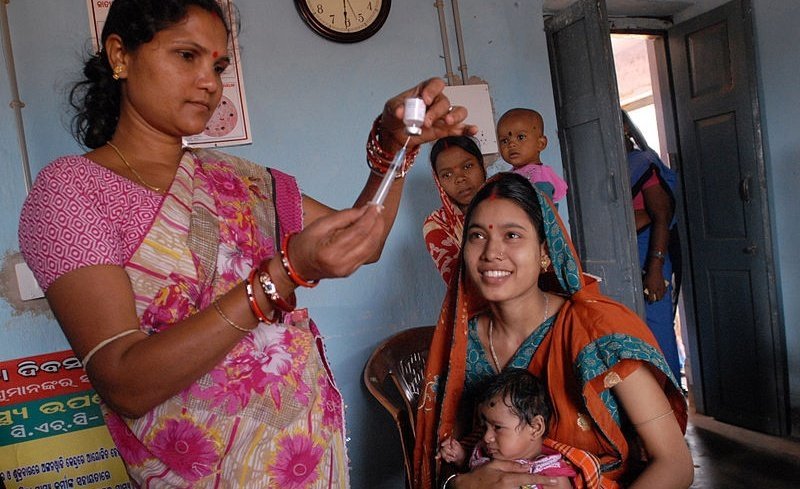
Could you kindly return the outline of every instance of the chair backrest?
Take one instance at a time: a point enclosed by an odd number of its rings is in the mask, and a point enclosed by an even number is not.
[[[399,431],[403,452],[406,477],[406,487],[410,487],[414,439],[414,431],[417,403],[424,374],[425,363],[432,338],[435,326],[421,326],[399,332],[382,342],[374,351],[366,363],[364,371],[364,382],[368,390],[387,410],[394,419]]]

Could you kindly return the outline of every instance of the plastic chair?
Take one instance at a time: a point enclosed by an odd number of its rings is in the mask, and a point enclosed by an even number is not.
[[[388,338],[377,347],[366,363],[364,371],[364,383],[370,392],[392,416],[398,428],[404,457],[406,488],[411,489],[413,452],[415,436],[414,432],[417,403],[424,374],[424,368],[435,326],[423,326],[404,330]]]

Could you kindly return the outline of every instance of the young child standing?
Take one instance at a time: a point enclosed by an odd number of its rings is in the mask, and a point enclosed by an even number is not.
[[[558,203],[567,193],[567,184],[550,166],[543,164],[540,158],[540,153],[547,147],[548,141],[544,133],[543,117],[535,110],[523,108],[513,108],[504,113],[500,118],[497,124],[497,139],[501,156],[508,163],[514,167],[513,172],[521,174],[527,178],[537,187],[549,196],[554,203]]]
[[[528,465],[532,474],[539,474],[555,478],[558,482],[557,489],[573,488],[571,478],[576,476],[576,472],[562,457],[560,453],[543,444],[552,409],[546,388],[538,378],[525,369],[508,368],[492,379],[478,398],[479,414],[485,429],[484,435],[472,451],[468,466],[470,470],[487,463],[492,459],[509,460]],[[465,466],[466,450],[460,442],[451,437],[441,443],[438,457],[461,468]]]

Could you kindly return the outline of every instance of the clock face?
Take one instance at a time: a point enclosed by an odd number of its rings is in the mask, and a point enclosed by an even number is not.
[[[294,0],[299,12],[307,24],[316,32],[326,38],[340,42],[356,42],[361,41],[375,34],[382,26],[388,16],[391,0]]]

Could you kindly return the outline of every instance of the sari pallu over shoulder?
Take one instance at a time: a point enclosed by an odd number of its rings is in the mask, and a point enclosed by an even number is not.
[[[574,483],[578,487],[615,488],[628,465],[629,443],[623,428],[625,422],[610,388],[645,362],[663,384],[680,424],[685,431],[686,404],[667,367],[652,335],[642,321],[632,312],[601,294],[595,279],[583,273],[572,244],[549,199],[537,190],[543,213],[548,251],[553,267],[540,281],[542,289],[567,297],[554,323],[531,360],[528,370],[545,379],[555,408],[548,435],[558,442],[553,446],[579,467],[580,472]],[[440,476],[439,462],[434,459],[439,442],[452,435],[456,426],[465,379],[468,319],[486,309],[486,304],[464,276],[462,268],[456,282],[448,290],[431,346],[418,408],[414,460],[414,487],[418,489],[434,489]]]
[[[184,390],[138,419],[128,419],[108,412],[108,426],[132,478],[140,487],[290,487],[294,484],[314,489],[349,486],[346,463],[342,401],[323,356],[320,334],[303,309],[283,316],[277,324],[261,324],[242,339],[215,368]],[[159,213],[139,247],[125,267],[131,277],[142,330],[155,335],[175,323],[209,307],[212,301],[242,281],[253,267],[275,254],[283,234],[302,229],[302,199],[292,177],[213,150],[186,151]],[[304,465],[300,475],[290,463]]]
[[[457,268],[463,230],[463,222],[464,216],[460,209],[454,204],[443,188],[435,171],[433,171],[433,178],[442,203],[441,207],[428,215],[423,224],[423,235],[428,251],[445,283],[448,284],[457,273]]]

